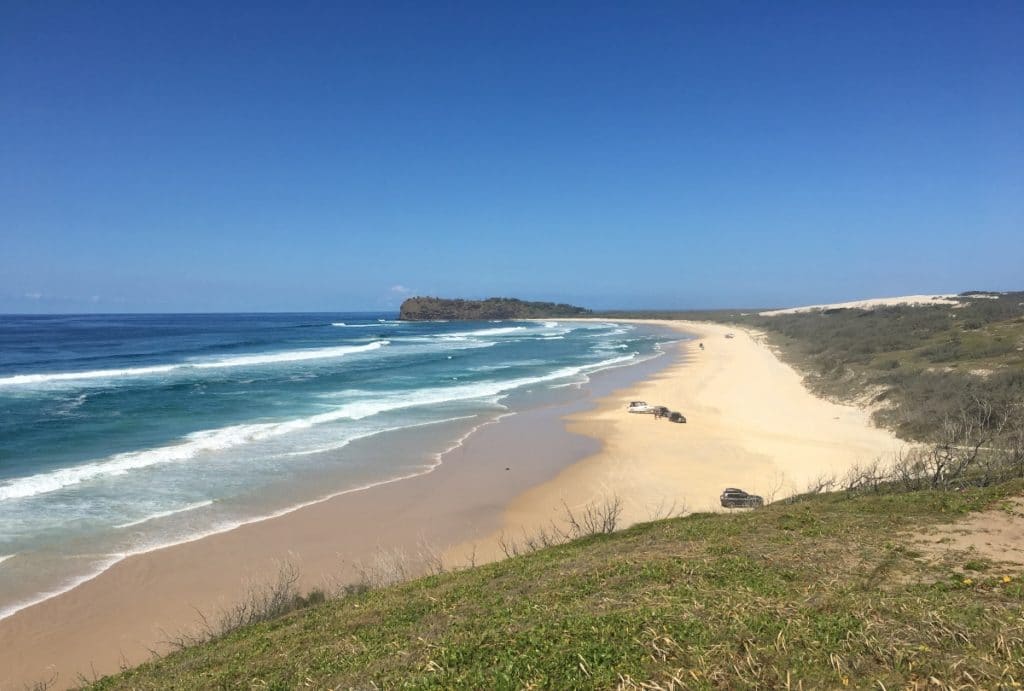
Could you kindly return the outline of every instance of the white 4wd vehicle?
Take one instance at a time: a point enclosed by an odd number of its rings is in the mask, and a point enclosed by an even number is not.
[[[632,401],[627,407],[627,411],[631,413],[653,413],[655,408],[642,401]]]

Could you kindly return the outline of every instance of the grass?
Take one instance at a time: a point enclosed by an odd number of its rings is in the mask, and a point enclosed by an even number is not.
[[[619,533],[593,536],[487,565],[331,600],[235,631],[96,683],[94,689],[203,688],[646,688],[799,688],[1012,687],[1024,678],[1024,592],[1019,575],[1003,566],[954,556],[944,562],[925,561],[915,550],[907,531],[952,520],[1024,492],[1024,483],[1017,481],[998,486],[954,492],[816,496],[751,512],[699,514],[640,525]]]

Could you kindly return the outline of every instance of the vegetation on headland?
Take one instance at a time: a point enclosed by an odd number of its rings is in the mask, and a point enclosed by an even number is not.
[[[1011,514],[1021,509],[1008,499],[1024,494],[1024,398],[1021,387],[1024,294],[963,299],[964,307],[897,307],[761,317],[755,313],[615,315],[710,319],[760,328],[818,392],[877,405],[876,419],[923,443],[899,457],[854,468],[843,477],[819,477],[806,493],[751,512],[694,515],[642,524],[617,533],[614,502],[506,547],[507,561],[448,571],[436,560],[426,578],[383,586],[397,578],[371,578],[330,596],[297,594],[294,574],[284,571],[277,582],[249,597],[200,637],[209,639],[95,684],[95,688],[550,688],[1016,688],[1024,681],[1024,588],[1020,566],[956,551],[925,552],[919,534],[983,509]]]
[[[401,304],[399,319],[411,321],[436,320],[473,320],[584,317],[590,315],[590,310],[567,304],[547,302],[531,302],[510,298],[490,298],[483,300],[446,299],[434,297],[410,297]]]

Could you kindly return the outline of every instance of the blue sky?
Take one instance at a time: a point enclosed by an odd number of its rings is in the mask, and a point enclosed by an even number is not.
[[[598,308],[784,305],[922,292],[1024,288],[1024,4],[1019,2],[549,3],[118,3],[0,2],[0,312],[334,310],[393,308],[408,293],[566,300]]]

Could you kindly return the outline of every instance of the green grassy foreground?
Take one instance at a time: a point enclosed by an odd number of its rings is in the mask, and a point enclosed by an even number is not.
[[[640,525],[616,534],[596,536],[500,562],[328,601],[226,635],[96,683],[95,689],[196,688],[670,688],[1013,687],[1024,678],[1024,587],[1015,570],[960,555],[936,562],[918,553],[908,533],[920,527],[953,521],[970,511],[999,507],[1003,498],[1024,493],[1024,481],[1015,481],[998,486],[957,492],[817,496],[752,512],[695,515]]]

